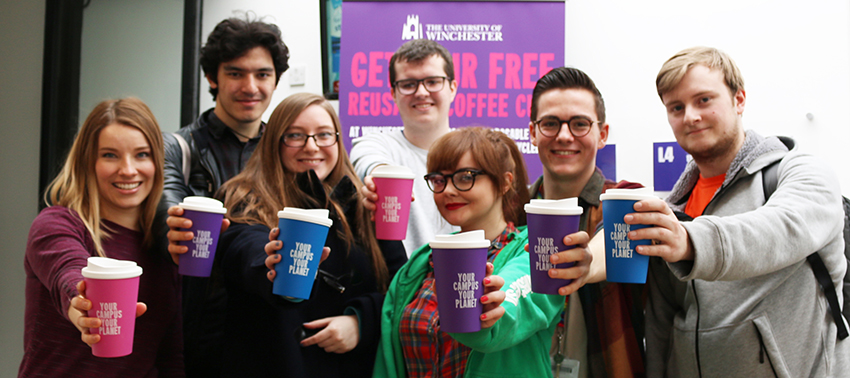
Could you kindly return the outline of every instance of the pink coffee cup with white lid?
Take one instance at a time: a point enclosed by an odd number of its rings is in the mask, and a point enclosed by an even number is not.
[[[81,269],[86,285],[86,298],[92,302],[92,307],[88,312],[88,317],[98,317],[101,321],[101,326],[97,328],[90,328],[89,333],[101,335],[100,341],[92,345],[92,352],[95,357],[122,357],[132,353],[139,286],[139,280],[143,270],[135,262],[101,257],[89,257],[87,266]]]
[[[376,231],[376,238],[382,240],[405,240],[407,231],[411,202],[414,174],[408,167],[400,166],[382,165],[375,168],[371,173],[378,197],[376,204],[377,208],[375,213]]]

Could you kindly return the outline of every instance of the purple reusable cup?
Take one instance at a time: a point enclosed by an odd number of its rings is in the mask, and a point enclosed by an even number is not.
[[[572,279],[558,279],[549,277],[548,273],[549,269],[564,269],[574,266],[574,262],[556,264],[551,264],[550,255],[572,248],[563,243],[563,238],[568,235],[579,231],[579,222],[583,210],[578,204],[578,199],[574,197],[560,200],[534,199],[524,207],[527,215],[529,243],[530,275],[533,292],[545,294],[558,294],[558,289],[571,283]]]
[[[480,331],[480,317],[483,308],[480,302],[480,298],[483,294],[483,280],[486,274],[487,254],[490,241],[485,238],[483,229],[449,235],[436,235],[434,240],[430,242],[433,259],[438,310],[441,330],[445,332],[462,333]]]
[[[178,205],[184,209],[183,217],[192,220],[193,226],[183,231],[193,231],[194,236],[193,240],[178,243],[188,247],[188,252],[180,255],[178,259],[179,263],[178,272],[182,275],[201,277],[209,277],[211,273],[217,244],[222,224],[222,220],[226,210],[220,201],[210,198],[198,196],[188,196]]]
[[[645,283],[648,269],[649,257],[635,252],[635,246],[640,245],[649,245],[652,240],[630,240],[627,235],[632,230],[649,227],[648,225],[629,225],[624,222],[624,216],[630,213],[635,213],[634,204],[640,200],[654,198],[651,188],[640,188],[638,189],[609,189],[600,196],[603,212],[603,225],[605,236],[606,281],[610,282],[631,283]]]
[[[375,168],[371,174],[376,187],[376,194],[378,195],[377,208],[375,212],[376,238],[380,240],[404,240],[406,236],[410,210],[414,175],[408,167],[402,166],[381,165]]]
[[[101,340],[91,346],[93,355],[99,357],[122,357],[132,353],[140,276],[142,272],[142,268],[132,261],[118,260],[102,257],[89,257],[87,266],[81,270],[86,286],[86,298],[92,302],[92,307],[88,312],[88,317],[98,317],[101,321],[101,327],[88,329],[91,334],[100,334]]]

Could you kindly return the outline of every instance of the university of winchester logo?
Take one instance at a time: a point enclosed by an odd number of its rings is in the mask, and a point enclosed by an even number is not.
[[[425,38],[435,41],[439,41],[499,42],[503,41],[503,30],[501,24],[425,24],[421,23],[419,15],[407,15],[406,21],[402,27],[402,41]]]
[[[408,15],[406,23],[403,26],[402,36],[402,40],[420,39],[423,38],[423,30],[422,26],[419,22],[419,15]]]

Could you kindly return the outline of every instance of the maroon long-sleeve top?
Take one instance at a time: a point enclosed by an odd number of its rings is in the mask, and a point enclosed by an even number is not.
[[[24,342],[24,354],[18,377],[183,377],[182,346],[182,331],[180,315],[180,289],[176,266],[167,258],[167,254],[142,249],[143,233],[103,220],[104,228],[111,230],[111,236],[101,242],[107,257],[134,261],[144,269],[140,279],[139,300],[147,304],[148,311],[136,320],[133,353],[125,357],[113,358],[94,357],[89,346],[82,342],[80,333],[67,317],[70,300],[77,295],[76,284],[83,279],[80,271],[87,263],[87,258],[96,255],[93,241],[81,220],[75,212],[60,206],[53,206],[43,210],[35,219],[29,233],[24,265],[26,273],[26,298]]]

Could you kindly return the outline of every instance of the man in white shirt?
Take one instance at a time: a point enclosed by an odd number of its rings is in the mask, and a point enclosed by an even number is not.
[[[399,165],[409,167],[414,173],[413,193],[415,200],[411,205],[407,236],[403,243],[409,255],[416,249],[432,240],[434,235],[448,233],[457,230],[441,217],[434,202],[433,197],[424,180],[428,150],[437,139],[450,131],[448,113],[457,91],[451,54],[442,46],[434,41],[419,39],[404,43],[395,53],[389,63],[389,79],[392,86],[391,92],[403,122],[403,129],[385,133],[374,133],[366,135],[353,141],[350,156],[357,173],[366,183],[364,194],[367,198],[366,206],[373,209],[377,196],[370,176],[373,169],[380,165]]]

